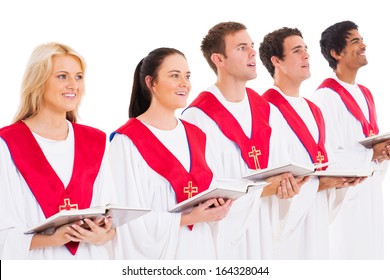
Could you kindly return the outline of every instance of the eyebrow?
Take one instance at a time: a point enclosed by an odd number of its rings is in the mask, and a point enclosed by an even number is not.
[[[294,47],[290,50],[294,51],[294,50],[303,48],[304,49],[308,49],[307,45],[301,46],[303,45],[298,45]]]
[[[236,45],[236,47],[245,46],[249,45],[246,43],[240,43]]]
[[[177,73],[181,73],[181,71],[179,70],[172,70],[167,73],[174,73],[172,72]],[[190,74],[192,72],[188,71],[187,70],[186,74]]]
[[[360,41],[362,38],[361,38],[356,37],[352,38],[349,42],[353,43],[352,42]]]
[[[70,72],[64,70],[60,70],[54,73],[63,73],[70,74]],[[76,74],[84,74],[84,72],[80,71],[81,72],[76,72]]]

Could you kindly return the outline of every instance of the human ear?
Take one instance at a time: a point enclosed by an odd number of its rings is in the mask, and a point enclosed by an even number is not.
[[[154,86],[152,81],[152,77],[149,75],[145,77],[145,83],[146,85],[149,89],[151,93],[154,93],[154,89],[153,91]]]
[[[213,53],[211,56],[211,59],[216,66],[221,65],[223,62],[223,57],[222,59],[221,54],[217,53]]]
[[[341,55],[337,54],[335,50],[333,48],[330,52],[331,56],[335,59],[338,60],[340,56]]]
[[[275,66],[279,64],[280,63],[279,59],[275,56],[272,56],[271,59],[272,64]]]

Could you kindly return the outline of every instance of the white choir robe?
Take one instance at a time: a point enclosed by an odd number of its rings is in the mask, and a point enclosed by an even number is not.
[[[219,229],[214,237],[216,241],[217,259],[272,259],[272,242],[273,236],[270,217],[271,213],[279,211],[272,202],[276,196],[259,199],[261,195],[261,191],[257,190],[234,201],[229,213],[227,217],[219,222]],[[230,140],[222,133],[217,124],[202,111],[198,108],[190,107],[184,111],[182,118],[202,129],[205,133],[207,138],[206,151],[206,159],[217,181],[232,180],[241,180],[243,176],[251,172],[242,158],[238,146]],[[273,128],[270,141],[270,148],[268,166],[284,163],[289,161],[287,150],[280,134],[278,128],[284,125],[282,117],[277,109],[271,103],[270,118],[270,126]],[[252,121],[248,99],[247,97],[243,100],[245,109],[237,110],[232,115],[238,120],[246,135],[249,136],[251,132],[251,121]],[[213,93],[222,104],[226,107],[227,102],[223,97],[216,86],[212,86],[207,91]]]
[[[170,183],[150,167],[143,158],[134,144],[126,135],[115,134],[109,149],[111,167],[119,198],[121,203],[128,206],[151,209],[151,212],[119,228],[117,236],[118,243],[115,252],[115,259],[151,259],[155,260],[160,259],[170,260],[175,259],[215,259],[216,255],[210,227],[208,223],[196,223],[191,232],[187,226],[180,226],[181,214],[167,211],[177,203],[175,192]],[[169,137],[172,142],[168,145],[155,134],[166,147],[171,151],[170,146],[178,146],[183,143],[188,147],[183,125],[179,122],[182,129],[175,129],[170,132],[174,134]],[[175,155],[176,151],[172,152],[185,167],[180,156]]]
[[[31,259],[72,260],[109,259],[113,256],[112,246],[114,242],[110,241],[104,245],[94,245],[87,243],[80,243],[76,254],[73,256],[65,246],[51,247],[29,250],[32,234],[24,234],[24,232],[42,222],[45,218],[41,208],[35,198],[30,189],[14,164],[8,148],[4,140],[0,138],[0,259]],[[69,122],[69,135],[65,141],[42,140],[38,142],[52,166],[62,181],[66,180],[69,181],[73,166],[65,163],[69,157],[73,157],[74,151],[74,138],[72,126]],[[108,203],[115,203],[115,194],[113,191],[113,184],[109,166],[108,159],[104,158],[94,185],[91,207],[105,205]],[[65,179],[60,174],[68,174]],[[65,144],[64,150],[64,142],[69,142],[69,146]],[[55,160],[54,165],[50,160]]]
[[[330,213],[337,210],[337,205],[328,205],[328,196],[334,197],[335,189],[318,192],[319,182],[318,177],[310,177],[309,181],[303,185],[299,194],[288,200],[283,199],[279,199],[280,217],[272,217],[275,219],[281,219],[284,226],[284,231],[279,231],[280,235],[274,237],[274,259],[325,259],[329,258],[329,237],[328,230]],[[288,152],[292,161],[305,166],[309,166],[313,164],[309,154],[303,144],[290,126],[286,122],[286,130],[282,132],[286,140],[285,145],[288,145]],[[318,141],[319,136],[318,127],[309,106],[303,97],[289,97],[282,93],[280,89],[274,87],[290,104],[305,123],[314,140]],[[329,160],[331,154],[327,152]]]
[[[335,259],[384,259],[384,229],[382,184],[387,168],[387,161],[379,164],[372,161],[373,150],[365,148],[357,142],[365,138],[360,122],[350,113],[337,93],[330,89],[324,88],[316,91],[312,97],[312,101],[321,108],[325,119],[327,147],[331,147],[336,162],[332,168],[375,168],[380,170],[357,186],[337,190],[336,199],[340,205],[340,210],[332,219],[330,226],[330,258]],[[363,95],[357,85],[349,85],[339,81],[334,74],[333,79],[338,80],[349,92],[355,99],[368,120],[368,108]]]

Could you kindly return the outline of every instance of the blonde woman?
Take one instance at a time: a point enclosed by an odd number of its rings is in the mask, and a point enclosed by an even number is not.
[[[0,129],[0,259],[105,259],[109,257],[105,244],[115,236],[115,230],[111,229],[111,219],[83,220],[91,229],[81,228],[81,222],[58,227],[53,234],[23,234],[28,229],[61,210],[75,208],[82,209],[111,202],[110,173],[104,159],[106,135],[97,129],[77,124],[77,110],[84,92],[85,63],[83,58],[71,48],[65,45],[56,43],[49,43],[38,46],[33,52],[27,65],[22,84],[20,106],[13,123],[9,126]]]

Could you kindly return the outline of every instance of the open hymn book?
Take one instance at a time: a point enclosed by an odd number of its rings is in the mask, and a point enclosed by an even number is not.
[[[360,144],[369,149],[370,148],[371,148],[375,145],[381,142],[383,142],[387,140],[390,140],[390,132],[386,132],[388,133],[384,133],[368,137],[358,142],[360,143]]]
[[[61,211],[48,218],[41,223],[32,228],[25,232],[25,234],[44,233],[49,234],[54,232],[57,227],[70,223],[72,223],[88,218],[93,220],[94,219],[103,216],[112,216],[112,227],[114,228],[118,227],[135,219],[151,211],[150,210],[124,207],[112,204],[108,204],[105,206],[98,206],[85,209],[77,209],[65,211]]]
[[[326,169],[328,170],[321,171],[317,171],[312,174],[313,176],[317,176],[322,177],[320,176],[331,177],[358,177],[368,177],[372,176],[375,170],[373,169]]]
[[[263,180],[267,178],[289,172],[295,177],[312,176],[342,177],[370,177],[375,170],[371,169],[349,169],[329,168],[325,170],[317,170],[323,167],[331,165],[334,162],[330,162],[319,164],[315,164],[308,166],[301,165],[294,163],[290,162],[277,166],[251,172],[250,174],[244,177],[244,179],[255,181],[259,180]]]
[[[196,206],[210,199],[215,198],[219,198],[230,199],[235,200],[244,195],[248,192],[255,189],[264,187],[270,184],[264,181],[254,182],[244,180],[238,181],[231,181],[220,181],[215,183],[216,187],[212,187],[192,197],[177,204],[168,211],[172,213],[177,212],[182,212],[186,210]]]
[[[290,162],[279,165],[266,168],[265,169],[255,170],[242,178],[253,181],[263,180],[270,177],[280,175],[284,173],[291,173],[295,177],[302,177],[310,175],[314,173],[318,169],[327,166],[332,163],[329,162],[320,164],[314,164],[307,166]]]

